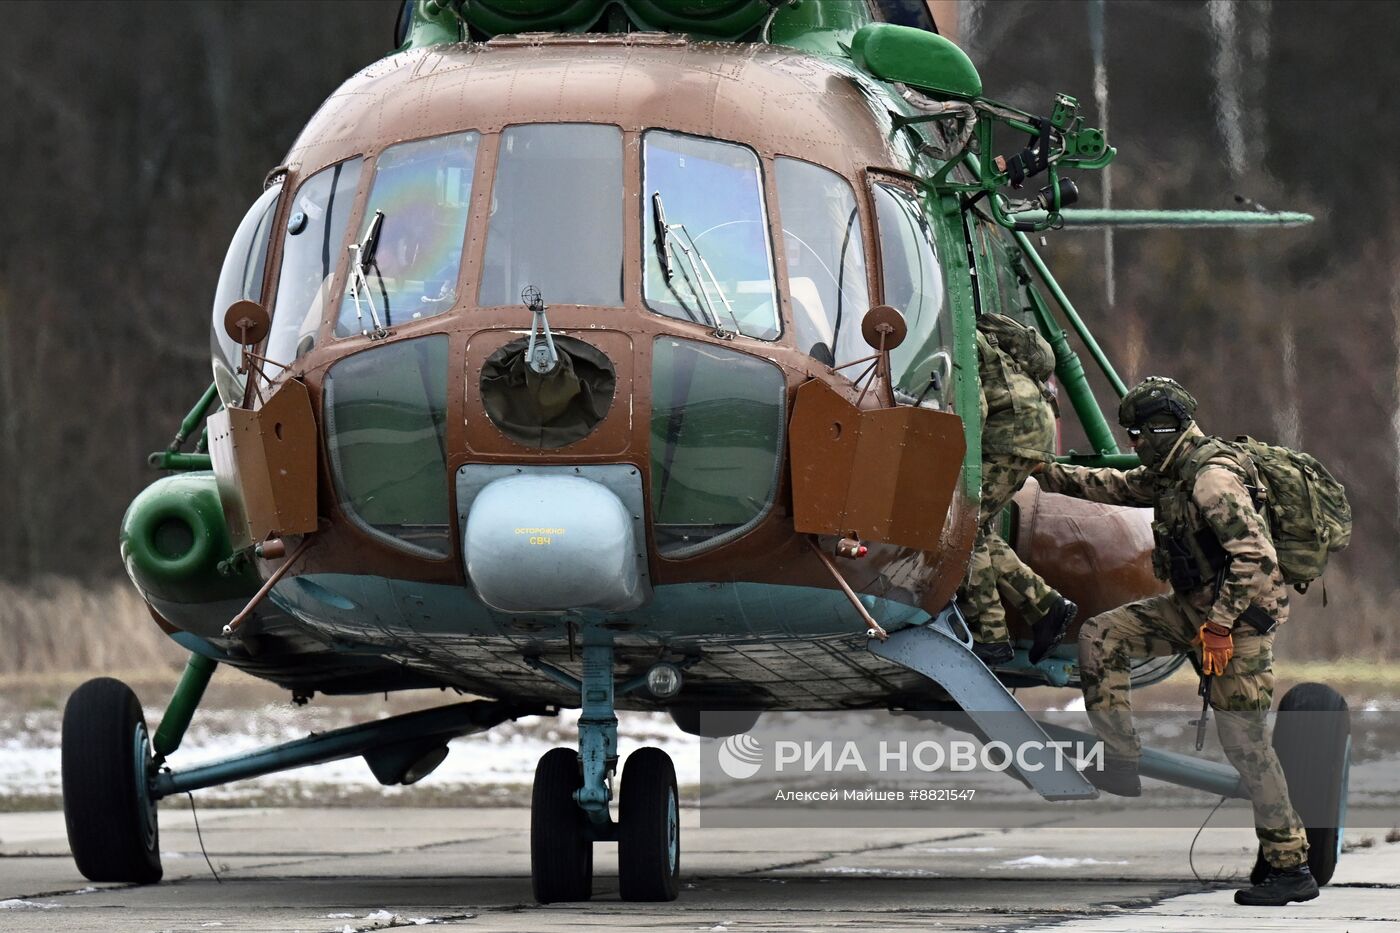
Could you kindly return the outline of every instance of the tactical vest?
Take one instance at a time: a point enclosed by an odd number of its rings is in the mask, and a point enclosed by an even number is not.
[[[1181,459],[1171,469],[1174,476],[1161,476],[1155,502],[1153,527],[1154,539],[1153,564],[1156,577],[1170,582],[1174,589],[1185,592],[1209,585],[1220,587],[1230,560],[1214,531],[1201,515],[1192,497],[1196,477],[1211,459],[1226,459],[1238,467],[1256,508],[1261,487],[1258,473],[1251,459],[1232,446],[1218,439],[1206,437],[1178,455]],[[1260,517],[1267,530],[1267,521],[1261,511]]]
[[[982,445],[984,454],[1012,455],[1035,460],[1048,460],[1053,456],[1056,412],[1053,392],[1047,382],[1054,365],[1053,351],[1037,331],[1002,315],[984,314],[978,321],[976,336],[979,356],[979,376],[986,405]]]

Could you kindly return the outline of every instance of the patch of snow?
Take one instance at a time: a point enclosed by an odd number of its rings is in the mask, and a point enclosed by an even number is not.
[[[384,909],[381,909],[366,915],[363,919],[370,921],[392,921],[396,918],[394,914]]]
[[[958,854],[985,853],[998,851],[998,847],[981,846],[983,847],[934,847],[920,848],[915,851],[943,854]]]
[[[864,876],[891,877],[938,877],[939,873],[923,869],[911,868],[890,868],[837,866],[823,869],[828,873]]]
[[[1074,868],[1086,866],[1105,865],[1123,865],[1130,864],[1125,860],[1101,860],[1090,857],[1083,858],[1067,857],[1049,857],[1041,855],[1032,855],[1016,859],[1004,861],[998,867],[1016,868],[1020,869],[1036,867],[1055,868]]]
[[[9,909],[22,910],[31,909],[46,910],[59,908],[61,905],[54,903],[43,903],[15,898],[0,901],[0,909]]]
[[[356,916],[353,913],[343,912],[341,913],[334,913],[323,916],[326,919],[352,919]]]

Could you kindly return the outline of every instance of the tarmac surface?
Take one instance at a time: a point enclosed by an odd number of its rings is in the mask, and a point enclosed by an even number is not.
[[[1228,879],[1248,870],[1255,847],[1250,830],[1237,828],[1206,829],[1195,846],[1195,867],[1210,883],[1195,882],[1186,857],[1195,829],[1111,830],[1048,824],[1020,829],[743,830],[698,827],[695,811],[684,811],[681,898],[672,904],[631,904],[618,901],[613,846],[599,846],[592,903],[539,907],[531,900],[527,809],[209,809],[198,812],[205,846],[221,881],[207,868],[188,808],[169,804],[160,814],[165,881],[155,886],[92,885],[79,875],[68,855],[63,818],[56,812],[0,813],[0,929],[8,931],[360,931],[430,925],[457,930],[665,930],[737,933],[766,930],[1075,931],[1400,931],[1400,843],[1386,843],[1387,829],[1347,831],[1349,845],[1332,884],[1313,902],[1284,909],[1237,908]]]

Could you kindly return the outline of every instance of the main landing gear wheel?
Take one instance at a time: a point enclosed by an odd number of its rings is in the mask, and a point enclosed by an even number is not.
[[[79,871],[89,880],[103,882],[154,883],[162,878],[156,803],[149,795],[148,774],[152,755],[149,738],[140,704],[131,689],[116,679],[100,678],[86,682],[69,697],[64,714],[61,745],[63,801],[69,844]]]
[[[534,897],[541,903],[589,900],[591,896],[593,865],[593,847],[586,824],[587,818],[573,796],[582,784],[579,756],[573,749],[555,748],[546,753],[538,763],[533,786],[531,817],[531,868]]]
[[[1341,851],[1345,826],[1351,743],[1347,702],[1338,692],[1321,683],[1304,683],[1291,688],[1279,704],[1273,744],[1286,778],[1291,802],[1304,824],[1309,845],[1308,865],[1318,884],[1326,885],[1333,876]],[[1269,868],[1260,849],[1251,876],[1251,883],[1259,884]]]
[[[624,901],[671,901],[677,898],[680,855],[678,797],[674,767],[669,755],[657,748],[647,747],[633,752],[626,760],[622,774],[618,844],[620,895]]]

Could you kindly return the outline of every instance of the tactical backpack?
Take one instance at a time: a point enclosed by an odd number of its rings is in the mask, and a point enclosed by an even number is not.
[[[977,319],[977,329],[989,338],[993,346],[997,348],[1042,388],[1054,373],[1055,360],[1052,348],[1038,331],[1005,315],[993,313],[984,313]]]
[[[1344,488],[1316,458],[1306,453],[1272,445],[1242,435],[1237,437],[1233,446],[1247,454],[1254,464],[1264,485],[1263,504],[1283,579],[1300,592],[1306,592],[1308,585],[1321,575],[1331,554],[1348,546],[1352,528],[1352,514]]]

